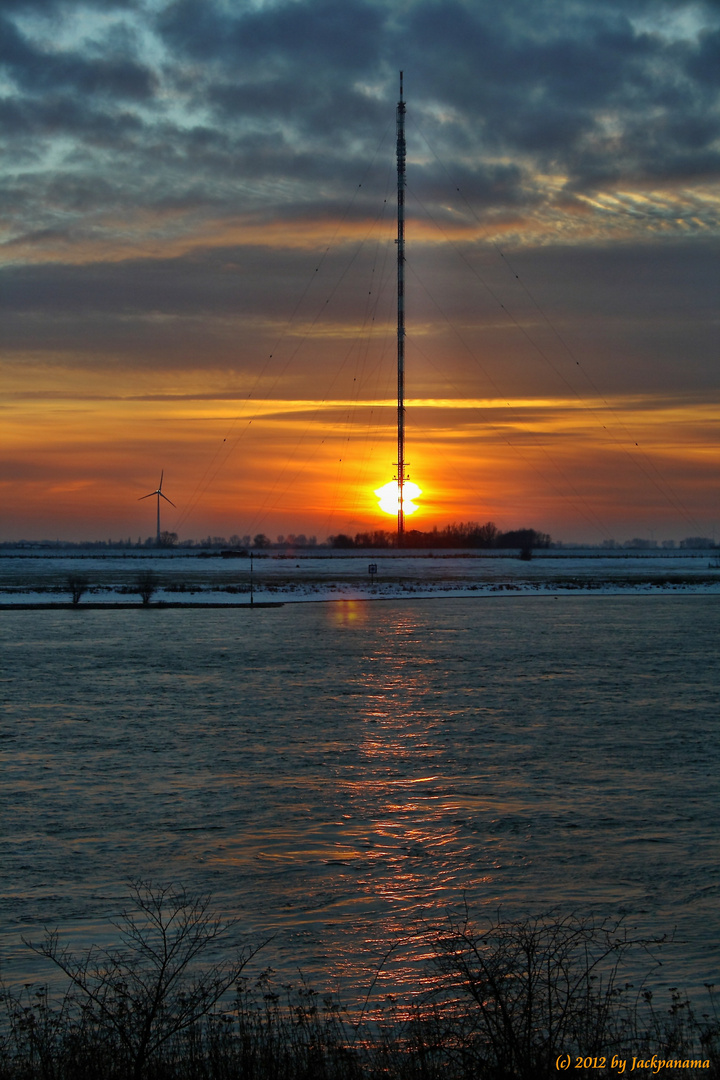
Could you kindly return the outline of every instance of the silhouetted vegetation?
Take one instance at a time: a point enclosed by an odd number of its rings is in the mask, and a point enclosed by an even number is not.
[[[633,985],[622,979],[622,966],[630,952],[636,964],[638,950],[652,951],[663,941],[631,938],[621,922],[610,923],[551,916],[496,923],[481,932],[466,919],[452,924],[436,938],[433,962],[445,978],[443,999],[448,1002],[453,991],[461,997],[456,1016],[476,1062],[477,1076],[534,1080],[558,1075],[558,1058],[569,1057],[571,1061],[605,1059],[608,1073],[613,1055],[620,1058],[702,1059],[714,1068],[705,1075],[720,1075],[720,1020],[710,986],[711,1013],[698,1020],[688,999],[674,989],[669,1010],[660,1016],[652,1008],[652,993],[644,989],[635,994]],[[597,1075],[598,1064],[591,1064],[586,1075]],[[657,1071],[649,1067],[638,1075],[650,1075]],[[573,1075],[584,1074],[572,1065],[568,1069]]]
[[[146,570],[138,575],[136,588],[141,597],[143,605],[147,605],[157,589],[159,585],[159,580],[156,574],[151,570]]]
[[[328,537],[328,543],[332,548],[339,549],[349,549],[357,546],[359,547],[364,546],[368,547],[373,545],[367,544],[358,544],[353,538],[343,533]]]
[[[551,546],[551,537],[547,534],[541,533],[531,529],[521,529],[499,534],[494,546],[508,549],[517,548],[522,552],[528,552],[534,549],[547,548]]]
[[[60,946],[58,933],[47,933],[43,944],[28,946],[54,963],[68,978],[71,990],[66,1002],[72,1012],[75,1004],[84,1027],[95,1039],[101,1034],[101,1043],[113,1045],[113,1058],[123,1062],[124,1075],[141,1080],[151,1060],[162,1058],[164,1046],[208,1016],[230,987],[236,984],[251,952],[230,963],[220,962],[199,972],[193,967],[199,955],[205,954],[228,928],[212,915],[208,898],[189,895],[184,889],[154,888],[144,883],[131,884],[133,908],[123,911],[118,927],[120,947],[108,950],[92,948],[79,958]]]
[[[450,524],[442,529],[436,528],[427,532],[414,529],[405,530],[403,547],[410,549],[464,549],[518,549],[522,552],[530,552],[534,549],[551,547],[551,537],[547,534],[531,529],[524,529],[500,532],[492,521],[482,525],[475,522]],[[388,548],[397,546],[397,537],[394,531],[376,530],[372,532],[357,533],[354,538],[344,534],[328,537],[328,544],[334,548]]]
[[[87,591],[88,585],[88,580],[85,576],[77,574],[72,574],[68,576],[67,583],[71,596],[72,604],[77,606],[83,594]]]
[[[480,930],[466,919],[421,932],[428,966],[422,994],[404,1003],[393,997],[367,1001],[357,1015],[306,985],[275,990],[264,974],[251,983],[244,970],[253,952],[248,949],[225,962],[217,959],[217,947],[230,928],[212,915],[208,898],[137,882],[131,887],[132,903],[116,924],[121,943],[107,950],[92,948],[77,957],[60,946],[57,932],[31,948],[61,969],[69,984],[64,996],[53,1000],[46,987],[2,988],[0,1026],[0,1080],[419,1080],[547,1080],[558,1075],[558,1059],[570,1062],[566,1070],[576,1077],[618,1076],[611,1060],[627,1062],[624,1071],[640,1078],[667,1072],[677,1078],[700,1075],[715,1080],[720,1076],[720,1028],[713,988],[708,986],[710,1010],[699,1017],[688,999],[674,989],[669,1008],[659,1009],[649,991],[622,980],[624,961],[660,943],[630,938],[621,925],[555,916],[492,923]]]

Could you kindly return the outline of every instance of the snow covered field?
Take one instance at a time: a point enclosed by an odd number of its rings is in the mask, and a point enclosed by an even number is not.
[[[0,606],[19,604],[68,604],[71,597],[68,579],[81,576],[87,583],[79,605],[97,604],[140,603],[138,579],[149,572],[156,578],[151,604],[248,604],[252,579],[255,602],[272,601],[284,602],[446,596],[587,592],[599,593],[720,592],[720,559],[717,551],[642,551],[591,549],[550,549],[535,552],[531,561],[521,561],[514,552],[481,551],[461,552],[334,551],[321,549],[312,552],[256,554],[251,558],[223,558],[218,551],[180,550],[165,551],[74,549],[6,549],[0,556]],[[370,565],[378,567],[371,576]]]

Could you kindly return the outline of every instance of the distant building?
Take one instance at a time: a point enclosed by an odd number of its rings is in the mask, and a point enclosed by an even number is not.
[[[633,539],[625,542],[623,547],[627,549],[638,549],[642,550],[655,549],[658,547],[658,542],[655,540],[640,538],[633,538]]]

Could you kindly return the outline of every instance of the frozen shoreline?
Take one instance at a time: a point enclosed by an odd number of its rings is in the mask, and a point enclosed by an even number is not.
[[[18,551],[0,553],[0,608],[71,608],[69,580],[78,576],[86,582],[77,608],[136,607],[169,608],[250,606],[251,583],[255,607],[262,604],[508,596],[720,594],[720,564],[715,551],[669,553],[590,550],[566,552],[549,549],[538,552],[527,562],[508,552],[409,553],[392,551],[272,553],[249,558],[220,558],[217,553],[191,553],[179,550],[151,553],[99,552],[86,549],[78,552]],[[149,606],[140,603],[138,583],[141,575],[150,572],[156,582]]]
[[[0,611],[41,610],[165,610],[263,608],[312,603],[356,603],[444,599],[490,599],[520,597],[551,598],[561,596],[616,596],[720,595],[720,581],[711,583],[628,583],[607,582],[519,584],[514,583],[449,589],[424,589],[415,587],[375,590],[339,586],[316,590],[278,587],[268,590],[257,589],[252,604],[247,593],[240,594],[236,600],[219,597],[215,600],[210,590],[201,590],[180,600],[160,589],[148,604],[128,600],[121,593],[109,592],[100,601],[91,595],[74,605],[68,600],[49,600],[47,592],[6,595],[0,596]]]

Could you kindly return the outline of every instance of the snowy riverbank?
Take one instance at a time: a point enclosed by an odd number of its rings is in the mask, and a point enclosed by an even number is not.
[[[79,606],[140,603],[139,580],[150,573],[154,584],[150,604],[197,605],[244,605],[250,602],[251,583],[255,602],[272,601],[291,602],[394,599],[400,597],[448,597],[585,593],[720,593],[720,562],[715,551],[654,552],[552,549],[535,552],[531,561],[523,561],[513,552],[399,552],[393,551],[268,553],[248,558],[222,558],[219,553],[176,550],[171,552],[13,549],[0,554],[0,607],[70,603],[70,578],[85,580]]]

